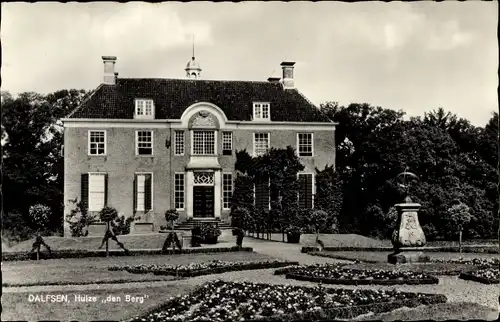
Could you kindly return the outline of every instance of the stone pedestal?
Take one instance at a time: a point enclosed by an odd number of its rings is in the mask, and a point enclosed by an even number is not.
[[[398,212],[398,221],[392,237],[392,243],[394,247],[394,253],[388,256],[388,262],[394,264],[406,263],[425,262],[429,262],[429,256],[425,255],[422,248],[426,242],[425,235],[419,223],[418,216],[418,211],[421,205],[416,203],[403,203],[401,204],[396,204],[395,206]]]

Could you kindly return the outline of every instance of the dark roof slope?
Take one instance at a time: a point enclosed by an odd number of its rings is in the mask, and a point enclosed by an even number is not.
[[[271,121],[319,122],[331,122],[328,118],[322,113],[297,90],[284,90],[280,83],[243,81],[224,81],[177,79],[145,79],[117,78],[117,85],[103,85],[99,87],[89,100],[84,102],[69,118],[78,118],[134,119],[134,99],[139,98],[153,99],[156,110],[155,119],[179,119],[186,108],[195,103],[203,101],[213,103],[222,109],[229,120],[251,120],[253,106],[253,102],[271,102]]]

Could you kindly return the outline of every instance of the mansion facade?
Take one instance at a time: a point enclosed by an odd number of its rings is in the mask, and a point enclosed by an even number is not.
[[[158,231],[160,225],[166,225],[164,214],[166,210],[175,209],[180,213],[179,221],[209,218],[228,223],[235,172],[236,151],[245,150],[252,156],[263,155],[270,147],[279,148],[294,147],[305,168],[299,175],[302,189],[299,198],[303,207],[313,207],[315,169],[335,164],[335,125],[294,87],[294,62],[282,62],[283,78],[270,78],[266,81],[221,81],[200,79],[201,68],[193,57],[186,67],[186,79],[119,78],[115,70],[116,57],[104,56],[104,82],[77,108],[64,121],[64,189],[65,217],[75,207],[71,200],[78,199],[89,212],[97,213],[106,205],[114,207],[120,215],[141,217],[132,224],[132,233]],[[269,198],[269,191],[260,188],[255,190],[256,203],[265,203]],[[70,236],[69,225],[65,222],[65,236]]]

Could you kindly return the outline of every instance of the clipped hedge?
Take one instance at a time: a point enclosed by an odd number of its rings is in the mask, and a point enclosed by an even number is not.
[[[495,254],[499,253],[498,245],[488,245],[482,246],[466,245],[462,247],[462,253],[482,253]],[[379,251],[381,252],[392,251],[395,249],[392,247],[328,247],[328,246],[323,249],[325,251]],[[420,249],[427,252],[458,252],[460,251],[458,246],[434,247],[425,247],[425,246]],[[307,253],[319,251],[319,248],[315,246],[305,246],[301,248],[301,253]]]
[[[351,279],[341,279],[327,278],[323,277],[321,278],[309,276],[304,275],[291,272],[285,275],[287,279],[292,279],[304,281],[315,282],[319,282],[325,284],[357,285],[402,285],[400,284],[409,285],[438,284],[440,279],[431,276],[427,278],[423,279],[393,279],[381,280],[373,279],[369,280]]]
[[[52,256],[48,256],[48,254],[43,252],[40,253],[40,259],[54,259],[75,258],[106,257],[106,250],[94,250],[90,251],[84,250],[57,250],[52,252]],[[184,254],[207,253],[213,253],[234,252],[239,251],[252,252],[254,248],[246,247],[239,248],[235,246],[233,247],[203,248],[192,248],[170,251],[169,254]],[[110,256],[131,256],[154,255],[166,255],[159,249],[131,250],[127,253],[122,250],[113,249],[108,251]],[[36,260],[36,252],[4,252],[2,255],[2,261],[15,261]]]
[[[462,273],[459,276],[460,279],[472,281],[481,283],[486,284],[499,284],[500,282],[498,279],[491,279],[477,276],[470,273],[464,273],[466,272]]]

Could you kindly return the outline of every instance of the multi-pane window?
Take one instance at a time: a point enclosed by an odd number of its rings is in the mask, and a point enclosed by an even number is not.
[[[152,209],[152,173],[139,173],[135,175],[135,211],[142,211],[146,212]]]
[[[298,133],[297,137],[298,153],[299,156],[313,156],[313,134],[311,133]]]
[[[136,134],[136,154],[139,155],[152,155],[153,153],[153,131],[137,131]]]
[[[253,106],[253,114],[254,120],[269,120],[270,118],[270,104],[268,103],[254,103]]]
[[[257,179],[257,181],[254,185],[254,203],[256,208],[259,209],[269,209],[270,207],[270,181],[268,177],[262,177]]]
[[[144,99],[137,99],[135,102],[135,112],[136,116],[152,116],[153,114],[153,102],[152,100]]]
[[[174,199],[176,209],[180,210],[184,209],[185,205],[185,199],[184,201],[185,193],[185,178],[184,173],[175,173],[174,184],[174,195],[175,201]]]
[[[269,133],[254,133],[254,156],[259,156],[263,155],[268,151],[269,147]]]
[[[232,173],[223,173],[222,181],[223,195],[223,209],[230,209],[233,187]]]
[[[232,155],[232,132],[223,132],[222,135],[222,151],[223,155]]]
[[[193,131],[192,149],[193,155],[211,155],[215,154],[215,131]]]
[[[298,199],[299,207],[302,208],[309,209],[313,208],[313,187],[314,183],[313,174],[308,173],[306,174],[298,174],[299,188]]]
[[[185,145],[185,136],[184,131],[175,131],[174,138],[174,146],[175,152],[174,150],[175,155],[184,155]]]
[[[88,211],[101,211],[104,206],[105,206],[106,202],[106,173],[89,173],[88,180]]]
[[[89,155],[105,155],[106,153],[106,131],[89,131],[89,143],[88,150]]]

